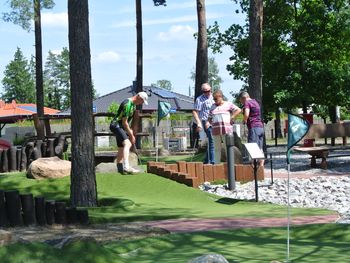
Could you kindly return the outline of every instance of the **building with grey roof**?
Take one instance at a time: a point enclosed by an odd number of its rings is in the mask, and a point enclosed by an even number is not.
[[[143,86],[143,91],[149,94],[148,105],[144,104],[142,108],[144,112],[152,112],[157,110],[158,106],[158,101],[164,101],[170,103],[173,111],[192,112],[194,105],[194,99],[191,97],[171,91],[157,87],[151,86]],[[102,96],[98,98],[93,101],[94,111],[97,113],[105,113],[113,102],[120,104],[125,99],[134,96],[136,92],[133,87],[133,85],[127,87],[110,93]]]

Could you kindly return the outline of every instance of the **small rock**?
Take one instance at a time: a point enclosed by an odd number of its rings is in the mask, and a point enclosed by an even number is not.
[[[0,246],[3,246],[9,244],[12,240],[12,236],[11,232],[10,232],[3,230],[0,229]]]
[[[116,173],[117,171],[116,163],[101,163],[96,166],[96,173]]]

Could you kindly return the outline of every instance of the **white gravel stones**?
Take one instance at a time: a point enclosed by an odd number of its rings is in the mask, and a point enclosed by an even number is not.
[[[341,217],[338,221],[338,223],[350,223],[350,176],[329,177],[321,176],[305,179],[290,179],[290,202],[292,207],[323,208],[337,211]],[[259,182],[259,201],[282,205],[287,205],[288,200],[287,193],[287,179],[275,179],[273,185],[270,185],[270,180],[265,179],[264,181]],[[227,185],[210,185],[210,183],[203,184],[200,188],[204,191],[225,197],[244,200],[250,200],[255,199],[254,181],[252,182],[241,184],[237,182],[235,191],[227,190]]]

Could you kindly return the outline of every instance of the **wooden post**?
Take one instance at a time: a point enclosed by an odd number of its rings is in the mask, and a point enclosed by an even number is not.
[[[66,219],[66,206],[65,202],[56,202],[55,205],[55,223],[60,224],[66,224],[67,220]]]
[[[2,166],[2,172],[8,172],[8,150],[6,149],[4,149],[1,156]]]
[[[44,120],[45,129],[46,133],[46,136],[50,136],[52,135],[51,131],[50,122],[49,116],[45,116],[46,118]]]
[[[42,157],[47,157],[47,141],[43,141],[42,146]]]
[[[54,145],[54,143],[55,139],[53,138],[49,138],[48,140],[47,151],[47,155],[48,157],[52,157],[55,156]]]
[[[86,209],[80,209],[78,210],[77,211],[77,215],[79,223],[83,225],[88,225],[89,223],[88,210]]]
[[[66,209],[66,214],[67,220],[67,224],[76,224],[78,223],[77,210],[75,207],[69,207],[67,208]]]
[[[32,157],[34,149],[34,142],[28,142],[26,146],[27,163],[27,167],[25,168],[29,168],[28,167],[33,160],[33,157]]]
[[[35,212],[33,195],[31,194],[21,194],[20,197],[22,206],[23,218],[24,225],[28,226],[31,225],[35,224]]]
[[[43,140],[37,140],[35,144],[34,153],[34,158],[35,160],[42,157],[42,148]]]
[[[5,195],[6,207],[7,215],[9,220],[10,226],[14,227],[15,226],[21,226],[23,222],[22,219],[21,210],[21,206],[19,193],[16,189],[11,191],[5,191]]]
[[[51,200],[48,200],[46,201],[45,202],[46,221],[49,226],[50,225],[54,224],[55,220],[55,201]]]
[[[14,146],[13,146],[9,149],[8,153],[9,165],[9,171],[12,172],[16,171],[17,169],[17,148]]]
[[[57,140],[57,144],[55,148],[55,155],[59,157],[61,159],[63,159],[63,153],[65,141],[65,136],[63,135],[59,135],[58,139]]]
[[[46,223],[46,215],[45,202],[45,198],[40,196],[36,197],[35,198],[35,210],[36,220],[38,225],[45,225]]]
[[[19,171],[21,170],[21,156],[22,150],[21,148],[17,148],[16,153],[16,170]]]
[[[0,227],[7,227],[8,225],[7,213],[6,210],[5,195],[3,190],[0,190]]]
[[[22,171],[25,171],[27,168],[27,159],[26,150],[26,146],[23,146],[21,150],[21,156],[20,169],[18,170]]]

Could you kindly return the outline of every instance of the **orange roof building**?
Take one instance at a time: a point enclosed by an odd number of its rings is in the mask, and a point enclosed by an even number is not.
[[[22,104],[16,103],[15,99],[14,101],[13,99],[11,103],[6,103],[2,100],[0,100],[0,123],[13,123],[17,121],[22,119],[31,118],[33,114],[37,113],[37,109],[36,104]],[[59,110],[54,109],[46,107],[44,107],[44,114],[49,115],[55,115],[59,113]]]

